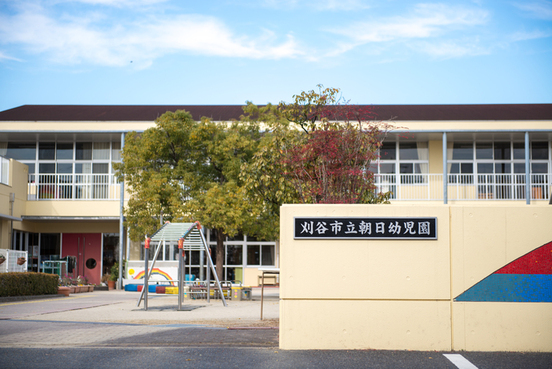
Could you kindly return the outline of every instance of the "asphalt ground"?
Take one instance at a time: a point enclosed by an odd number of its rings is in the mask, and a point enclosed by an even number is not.
[[[220,300],[184,300],[182,311],[178,311],[177,295],[150,295],[147,312],[142,304],[137,307],[139,293],[119,291],[100,291],[56,297],[18,301],[0,301],[0,368],[109,368],[113,367],[132,368],[328,368],[501,368],[506,369],[529,368],[552,368],[552,354],[548,353],[423,352],[417,351],[351,350],[317,350],[287,351],[278,349],[279,288],[266,288],[265,295],[263,321],[260,320],[260,289],[253,289],[253,301],[229,301],[225,308]]]

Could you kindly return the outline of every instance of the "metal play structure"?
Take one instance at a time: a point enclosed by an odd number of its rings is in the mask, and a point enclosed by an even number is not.
[[[210,300],[210,275],[212,271],[215,281],[215,286],[221,297],[224,306],[226,307],[227,305],[222,288],[213,264],[205,237],[201,231],[201,226],[199,222],[191,223],[171,223],[167,222],[149,238],[146,238],[145,247],[145,265],[144,286],[141,292],[137,306],[138,308],[143,298],[144,302],[144,308],[148,311],[148,283],[160,252],[164,247],[166,242],[178,242],[178,279],[176,280],[178,287],[178,310],[182,310],[183,293],[185,269],[184,251],[192,251],[203,250],[207,260],[206,294],[208,303]],[[150,267],[149,258],[149,250],[153,243],[157,243],[154,256]]]

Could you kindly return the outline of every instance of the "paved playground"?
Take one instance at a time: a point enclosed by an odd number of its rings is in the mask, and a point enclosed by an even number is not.
[[[69,367],[92,368],[133,368],[137,367],[160,368],[309,368],[359,367],[390,368],[494,368],[512,369],[522,367],[539,368],[552,368],[552,355],[548,353],[453,353],[367,350],[345,351],[310,350],[300,351],[282,351],[278,347],[279,288],[265,288],[264,320],[260,321],[260,288],[253,288],[252,301],[229,301],[225,308],[220,300],[184,300],[182,311],[177,311],[178,301],[176,295],[150,295],[147,311],[137,305],[139,293],[120,291],[98,291],[61,297],[22,300],[0,299],[0,368],[50,368]]]

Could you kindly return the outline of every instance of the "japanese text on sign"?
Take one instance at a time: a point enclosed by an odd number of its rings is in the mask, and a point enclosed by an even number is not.
[[[437,218],[342,218],[332,218],[328,217],[320,218],[304,218],[296,217],[294,220],[294,238],[297,239],[437,239]]]

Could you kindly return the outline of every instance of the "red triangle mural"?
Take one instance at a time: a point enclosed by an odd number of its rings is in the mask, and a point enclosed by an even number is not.
[[[552,274],[552,241],[532,251],[508,264],[494,273],[496,274]]]
[[[501,268],[476,284],[457,297],[454,301],[519,302],[552,302],[552,241],[522,256]]]

